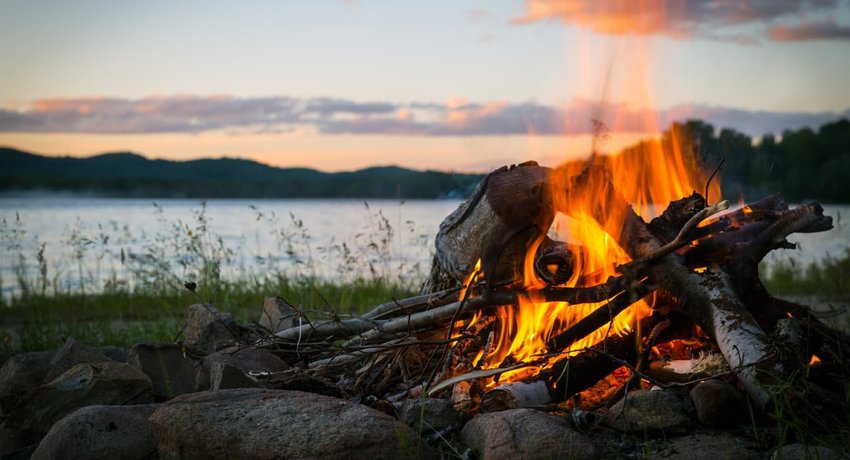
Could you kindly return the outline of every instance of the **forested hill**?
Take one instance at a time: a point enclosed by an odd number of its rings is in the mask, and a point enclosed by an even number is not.
[[[352,172],[328,173],[302,168],[281,169],[248,160],[228,159],[209,159],[181,162],[148,159],[132,153],[111,153],[88,158],[46,157],[0,147],[0,193],[12,191],[51,191],[86,193],[100,196],[139,197],[244,198],[414,198],[467,197],[484,175],[412,170],[395,167],[375,167]],[[742,197],[752,201],[770,193],[782,193],[790,202],[815,199],[828,203],[850,203],[850,121],[842,119],[815,129],[785,130],[778,136],[767,134],[757,141],[744,134],[728,128],[716,130],[711,124],[696,120],[673,124],[661,139],[665,149],[672,150],[672,142],[679,142],[678,151],[685,152],[687,164],[701,164],[709,171],[724,160],[720,177],[724,197],[736,201]],[[645,155],[653,141],[643,141],[619,153],[621,158]]]
[[[419,198],[466,197],[483,176],[433,171],[418,171],[395,167],[375,167],[351,172],[327,173],[305,168],[276,168],[249,160],[233,159],[206,159],[182,162],[150,159],[131,153],[111,153],[85,158],[47,157],[0,146],[0,192],[23,191],[69,192],[115,197],[259,198]]]

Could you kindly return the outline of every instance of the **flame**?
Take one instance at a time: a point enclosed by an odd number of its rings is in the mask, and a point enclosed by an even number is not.
[[[559,167],[557,175],[564,181],[550,180],[548,191],[556,209],[563,210],[570,216],[559,215],[553,227],[556,239],[568,242],[575,248],[573,276],[562,286],[569,287],[588,286],[604,282],[609,276],[617,275],[615,267],[630,261],[630,256],[616,243],[625,216],[609,212],[602,222],[593,217],[593,209],[605,209],[603,184],[591,184],[589,189],[580,194],[567,194],[567,179],[577,175],[588,165],[595,164],[606,168],[616,189],[633,207],[636,213],[646,220],[659,214],[669,202],[688,196],[695,191],[705,195],[708,176],[698,165],[698,147],[689,144],[689,135],[682,126],[675,125],[662,134],[655,112],[649,109],[637,111],[645,118],[637,121],[630,118],[635,112],[628,107],[652,108],[650,80],[646,74],[651,67],[646,50],[639,47],[646,42],[638,41],[639,48],[619,57],[629,68],[617,73],[626,87],[604,89],[610,95],[627,95],[623,104],[599,104],[607,109],[620,107],[623,113],[604,113],[602,122],[594,120],[594,125],[604,137],[617,134],[627,126],[642,124],[645,132],[658,136],[627,149],[617,155],[599,155],[594,144],[588,161],[567,163]],[[568,328],[607,302],[572,305],[565,302],[549,302],[527,296],[519,296],[518,305],[501,307],[496,311],[492,345],[475,357],[474,365],[487,369],[518,362],[535,363],[533,367],[502,375],[501,382],[519,379],[539,371],[567,354],[577,353],[610,337],[627,334],[639,329],[639,320],[651,312],[651,303],[646,299],[640,300],[614,318],[612,322],[575,343],[565,350],[547,350],[547,341]],[[542,288],[544,284],[536,275],[533,266],[536,247],[529,250],[525,260],[524,281],[526,289]],[[719,180],[715,180],[707,191],[709,201],[720,197]],[[580,76],[579,81],[611,83],[607,77],[586,79]],[[612,133],[603,123],[610,123]],[[579,58],[589,55],[580,51]],[[551,353],[562,353],[557,358]]]
[[[538,365],[502,375],[500,381],[511,381],[535,374],[559,358],[551,353],[575,354],[610,337],[627,334],[638,328],[638,320],[651,312],[651,304],[646,300],[639,301],[615,317],[613,321],[564,350],[547,350],[547,340],[568,328],[607,302],[572,305],[565,302],[549,302],[521,295],[517,306],[500,307],[496,312],[497,326],[493,346],[475,358],[474,363],[486,369],[498,367],[506,362],[533,362]],[[592,159],[607,168],[618,191],[645,217],[652,217],[669,202],[689,195],[694,191],[704,189],[707,178],[698,168],[694,157],[685,149],[681,131],[673,129],[666,140],[646,142],[615,157],[603,157]],[[575,264],[573,276],[563,285],[567,287],[586,286],[604,282],[609,276],[616,275],[615,266],[630,261],[629,255],[616,243],[617,232],[622,226],[624,216],[610,215],[605,222],[598,222],[591,214],[600,204],[596,201],[605,195],[602,190],[590,190],[580,196],[567,196],[565,183],[556,184],[549,190],[557,209],[568,210],[570,217],[558,220],[558,239],[581,247],[573,252]],[[536,248],[530,248],[525,261],[525,287],[531,289],[543,287],[544,283],[536,277],[533,265]],[[579,174],[586,163],[562,166],[567,178]],[[716,186],[711,190],[719,197],[719,190]],[[540,359],[549,352],[547,359]]]
[[[821,363],[821,359],[817,356],[813,354],[809,363],[809,366],[812,366],[816,364]]]

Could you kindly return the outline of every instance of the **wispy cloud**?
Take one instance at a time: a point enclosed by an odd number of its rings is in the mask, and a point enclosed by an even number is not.
[[[771,40],[778,41],[794,41],[817,40],[846,40],[850,39],[850,26],[839,25],[833,20],[825,20],[823,21],[812,22],[801,24],[796,26],[780,25],[773,26],[768,30],[768,34]]]
[[[643,35],[662,35],[680,39],[697,37],[709,39],[734,41],[742,43],[753,43],[765,38],[778,41],[834,39],[848,39],[846,32],[849,27],[812,19],[835,13],[839,5],[839,0],[753,0],[749,1],[703,0],[527,0],[525,13],[513,21],[516,25],[545,20],[556,20],[568,25],[587,28],[599,34],[614,35],[634,34]]]
[[[675,120],[702,119],[721,127],[731,127],[751,135],[761,135],[767,132],[778,133],[787,128],[814,127],[841,117],[850,117],[850,110],[842,112],[773,112],[704,105],[681,105],[658,111],[631,107],[627,104],[601,103],[578,99],[561,106],[552,106],[531,102],[511,103],[504,101],[475,102],[462,97],[452,97],[441,103],[399,103],[375,101],[363,102],[337,98],[317,98],[303,99],[280,96],[251,98],[224,96],[172,96],[135,99],[107,98],[61,98],[38,100],[21,109],[0,109],[0,132],[38,132],[116,134],[228,132],[237,135],[241,133],[280,133],[307,127],[325,135],[348,134],[443,136],[582,135],[594,132],[594,120],[600,121],[612,132],[643,133],[661,130]]]

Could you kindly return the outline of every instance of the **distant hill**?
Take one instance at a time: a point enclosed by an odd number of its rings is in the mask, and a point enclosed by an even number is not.
[[[483,176],[435,171],[418,171],[391,166],[369,168],[351,172],[327,173],[305,168],[277,168],[249,160],[235,159],[205,159],[183,162],[148,159],[137,154],[127,152],[109,153],[86,158],[48,157],[0,146],[0,192],[38,191],[83,193],[101,196],[120,197],[252,198],[386,198],[425,199],[468,196]]]

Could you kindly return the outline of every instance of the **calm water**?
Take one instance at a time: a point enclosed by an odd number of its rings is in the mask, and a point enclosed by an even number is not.
[[[391,277],[420,278],[427,272],[433,250],[433,238],[442,219],[456,208],[460,201],[418,201],[372,200],[367,203],[357,200],[209,200],[204,208],[198,200],[144,200],[55,197],[0,197],[0,276],[4,296],[17,292],[19,276],[33,281],[39,277],[40,266],[47,268],[46,279],[60,288],[99,290],[108,282],[124,282],[138,277],[164,258],[172,262],[167,268],[176,278],[190,279],[195,275],[199,254],[226,261],[221,268],[224,276],[237,277],[261,276],[282,271],[291,276],[313,276],[340,278],[374,274]],[[791,236],[800,246],[797,250],[773,251],[766,263],[790,259],[804,265],[831,256],[841,256],[850,243],[850,226],[841,219],[850,215],[850,206],[825,206],[826,213],[833,216],[836,228],[826,233]],[[44,264],[39,264],[39,251],[42,247]]]

